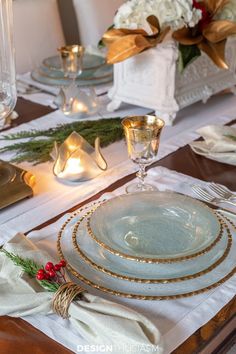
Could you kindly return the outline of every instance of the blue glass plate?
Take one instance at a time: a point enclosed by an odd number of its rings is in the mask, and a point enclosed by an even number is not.
[[[76,79],[76,84],[79,86],[93,86],[107,83],[112,82],[113,78],[113,70],[111,66],[102,66],[102,67],[93,72],[93,74],[85,77],[85,73],[83,79],[82,76]],[[71,83],[71,79],[67,78],[64,77],[62,72],[56,72],[53,74],[49,74],[45,72],[42,68],[38,68],[40,69],[33,70],[31,74],[32,79],[43,84],[57,86],[66,86],[70,84]]]
[[[108,200],[97,208],[91,216],[88,223],[88,229],[89,233],[97,243],[108,251],[121,257],[142,262],[150,262],[148,263],[179,261],[195,257],[204,252],[209,251],[220,238],[221,228],[219,221],[213,211],[202,203],[189,197],[174,193],[158,192],[141,192],[143,193],[127,194]]]
[[[73,245],[71,237],[73,232],[74,226],[81,214],[78,217],[72,216],[65,222],[60,231],[57,244],[59,257],[66,259],[67,263],[67,268],[70,273],[72,280],[80,282],[84,288],[89,291],[93,288],[112,295],[125,297],[135,299],[147,300],[172,299],[195,295],[208,291],[223,283],[235,273],[236,251],[235,253],[236,243],[233,241],[232,247],[229,248],[229,252],[223,261],[211,271],[196,278],[190,279],[183,281],[153,284],[142,283],[116,278],[96,269],[88,264],[82,259]],[[232,241],[232,237],[229,231],[225,227],[223,240],[228,233],[229,245],[231,246]],[[157,267],[157,264],[151,264],[152,267]],[[167,269],[169,264],[164,265]],[[197,262],[198,257],[195,261]]]
[[[97,69],[101,66],[105,64],[105,58],[101,56],[93,55],[94,54],[85,53],[83,59],[83,70],[95,70]],[[44,67],[51,71],[62,71],[61,60],[59,55],[57,55],[44,59],[42,63]]]
[[[210,251],[201,255],[196,259],[185,260],[184,262],[170,263],[161,263],[157,264],[149,263],[144,263],[127,259],[124,259],[113,254],[98,245],[93,239],[89,237],[86,227],[87,217],[84,218],[77,215],[73,221],[75,225],[72,231],[69,226],[65,231],[65,237],[71,238],[71,232],[73,245],[79,256],[81,258],[88,264],[98,270],[112,276],[126,280],[140,282],[149,283],[182,281],[190,278],[191,277],[197,277],[210,271],[221,263],[224,259],[228,251],[229,240],[226,231],[223,232],[222,237]]]

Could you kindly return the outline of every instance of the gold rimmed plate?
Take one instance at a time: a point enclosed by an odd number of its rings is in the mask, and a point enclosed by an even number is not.
[[[88,70],[95,70],[99,68],[103,65],[104,65],[106,61],[104,57],[87,53],[85,53],[83,59],[83,70],[87,71]],[[60,58],[59,55],[57,55],[44,59],[42,63],[45,67],[52,71],[63,71]]]
[[[143,193],[126,194],[108,200],[100,205],[88,218],[87,226],[89,235],[103,248],[113,254],[122,258],[145,263],[163,263],[180,262],[197,257],[211,250],[221,238],[222,234],[222,227],[215,213],[203,203],[195,200],[193,198],[170,192],[141,192]]]
[[[78,220],[77,216],[81,217],[88,211],[86,210],[74,214],[64,223],[59,233],[58,238],[57,247],[59,256],[67,260],[67,268],[74,277],[85,284],[85,288],[93,288],[116,296],[120,296],[132,299],[151,300],[164,300],[182,298],[199,294],[210,290],[218,286],[223,283],[236,273],[236,269],[235,265],[236,259],[236,242],[232,242],[232,236],[230,231],[227,226],[226,229],[232,246],[227,257],[225,259],[221,264],[210,272],[195,279],[190,279],[182,282],[162,284],[143,284],[130,282],[112,277],[107,274],[102,273],[91,267],[79,257],[72,243],[71,237],[68,237],[68,232],[72,232],[75,224]]]
[[[162,263],[158,264],[136,262],[121,258],[114,255],[102,248],[88,236],[86,228],[86,219],[93,212],[90,209],[84,216],[80,217],[77,216],[78,221],[76,221],[72,231],[72,238],[73,246],[80,258],[93,268],[116,278],[134,282],[154,284],[155,283],[163,283],[178,282],[196,278],[211,271],[221,263],[227,256],[230,250],[231,244],[230,238],[225,227],[223,232],[222,239],[213,247],[211,251],[200,256],[196,259],[191,260],[187,260],[184,262],[165,264]],[[69,228],[69,235],[65,237],[71,238],[71,231]]]

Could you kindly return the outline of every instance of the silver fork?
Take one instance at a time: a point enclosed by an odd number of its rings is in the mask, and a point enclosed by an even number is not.
[[[225,199],[232,200],[236,199],[236,195],[229,191],[226,187],[213,183],[209,184],[209,189],[219,196],[221,198]]]
[[[205,189],[197,185],[193,185],[192,188],[193,192],[201,199],[209,203],[213,203],[215,204],[222,203],[226,203],[231,205],[236,206],[236,201],[235,203],[229,200],[222,198],[218,198],[213,196]]]

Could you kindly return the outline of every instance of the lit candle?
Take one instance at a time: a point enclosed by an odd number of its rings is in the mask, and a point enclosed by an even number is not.
[[[59,178],[63,178],[70,179],[71,176],[73,178],[77,176],[84,172],[84,169],[82,165],[81,166],[81,162],[80,158],[69,158],[66,163],[64,170],[59,173],[58,176]]]
[[[88,113],[88,109],[87,105],[78,99],[74,99],[72,106],[72,111],[73,115],[75,113]]]

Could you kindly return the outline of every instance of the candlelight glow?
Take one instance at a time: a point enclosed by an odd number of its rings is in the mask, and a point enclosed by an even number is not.
[[[87,113],[88,111],[88,107],[82,102],[78,100],[76,100],[73,104],[73,106],[74,112],[81,113]]]
[[[69,158],[66,163],[65,169],[57,175],[59,176],[57,177],[64,178],[65,175],[77,175],[81,174],[84,170],[83,165],[82,167],[81,162],[79,158]]]

